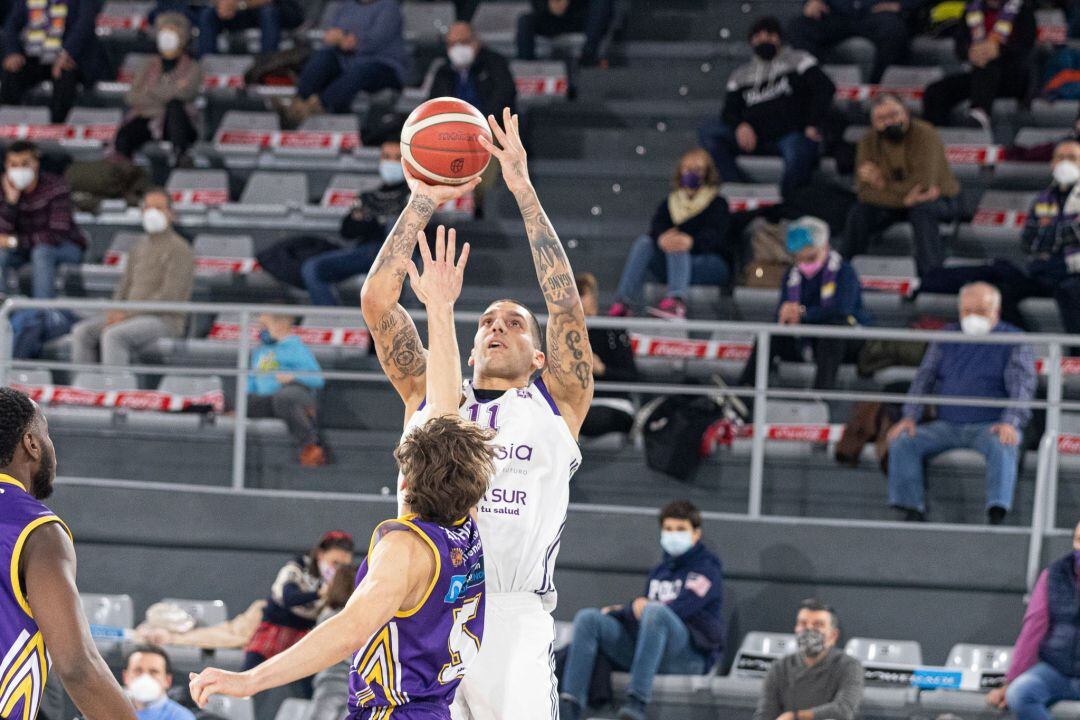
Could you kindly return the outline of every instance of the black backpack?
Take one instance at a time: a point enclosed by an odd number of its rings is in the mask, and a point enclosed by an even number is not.
[[[689,480],[701,462],[701,442],[706,429],[714,422],[723,417],[722,408],[712,398],[701,396],[667,396],[646,417],[642,428],[647,467],[682,481]]]

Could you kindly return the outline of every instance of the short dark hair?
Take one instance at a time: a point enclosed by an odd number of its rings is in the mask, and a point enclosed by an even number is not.
[[[526,310],[528,314],[530,329],[535,345],[538,350],[544,351],[543,332],[541,327],[535,315],[529,307],[523,303],[515,299],[509,298],[504,298],[492,302],[489,306],[501,303],[512,303]]]
[[[887,103],[895,103],[905,110],[907,109],[902,99],[897,95],[893,93],[883,93],[878,95],[871,101],[870,106],[871,113],[875,109]]]
[[[35,158],[40,158],[40,150],[36,144],[30,141],[24,140],[16,140],[7,146],[4,156],[6,161],[7,156],[14,154],[32,153]]]
[[[495,437],[492,431],[463,420],[455,414],[432,418],[409,433],[393,452],[404,479],[405,502],[421,520],[447,526],[467,516],[485,494],[494,473],[494,448],[487,443]]]
[[[694,529],[700,529],[702,522],[700,510],[692,503],[686,500],[677,500],[669,503],[660,511],[659,521],[662,525],[663,521],[667,519],[676,519],[689,521]]]
[[[12,464],[16,450],[25,434],[36,419],[37,409],[32,400],[24,393],[9,387],[1,387],[0,392],[0,465],[5,467]]]
[[[775,34],[783,38],[783,33],[781,23],[775,16],[762,16],[755,20],[750,29],[748,35],[748,39],[761,32],[766,32]]]
[[[158,645],[149,643],[144,643],[136,646],[124,654],[122,666],[125,671],[128,667],[131,659],[135,654],[141,653],[158,655],[164,659],[166,675],[173,675],[173,669],[170,658],[164,648]]]
[[[162,195],[166,198],[168,207],[172,208],[172,197],[170,192],[165,187],[159,186],[152,186],[145,190],[142,196],[142,200],[145,202],[145,200],[148,196],[158,194]]]
[[[830,616],[833,627],[839,630],[839,618],[834,608],[816,598],[808,598],[801,601],[799,605],[798,611],[823,612],[827,612]]]

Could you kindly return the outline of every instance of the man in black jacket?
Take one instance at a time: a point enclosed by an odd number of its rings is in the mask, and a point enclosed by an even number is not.
[[[784,160],[784,173],[780,188],[785,198],[793,190],[809,182],[819,156],[822,124],[832,102],[835,86],[812,56],[805,52],[783,47],[779,20],[773,17],[761,17],[752,26],[749,38],[755,57],[751,62],[736,69],[730,76],[723,110],[719,119],[708,122],[699,129],[699,142],[713,157],[724,181],[747,181],[734,160],[740,154],[779,154]]]
[[[922,0],[805,0],[802,14],[790,23],[789,30],[791,42],[794,47],[808,52],[819,58],[826,51],[844,41],[854,37],[863,37],[875,46],[875,61],[869,82],[878,83],[887,67],[903,61],[909,50],[909,35],[902,11],[917,9]]]
[[[445,38],[447,62],[438,69],[433,80],[430,98],[445,97],[454,97],[472,104],[485,115],[499,115],[504,107],[509,107],[515,113],[516,86],[507,61],[502,55],[482,45],[470,24],[466,22],[457,22],[450,26]]]
[[[549,38],[568,33],[585,33],[586,38],[579,61],[582,66],[593,66],[598,63],[600,45],[613,17],[614,0],[532,0],[533,11],[522,15],[518,19],[516,40],[518,59],[531,60],[536,58],[535,39],[537,35]]]

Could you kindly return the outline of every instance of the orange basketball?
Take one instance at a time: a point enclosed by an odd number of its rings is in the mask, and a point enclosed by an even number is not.
[[[404,162],[414,176],[429,184],[460,185],[483,173],[490,160],[490,153],[481,146],[477,138],[482,134],[489,142],[492,138],[487,121],[481,113],[469,103],[449,97],[431,99],[417,107],[406,120],[401,135],[401,149]]]

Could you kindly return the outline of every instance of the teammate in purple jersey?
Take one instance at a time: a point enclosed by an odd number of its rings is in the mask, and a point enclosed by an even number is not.
[[[251,670],[238,674],[210,668],[191,676],[190,691],[197,704],[203,708],[211,695],[247,696],[309,676],[351,655],[349,719],[450,720],[450,708],[457,686],[481,646],[484,614],[484,555],[472,511],[487,490],[493,467],[492,433],[460,419],[461,370],[452,309],[460,291],[469,248],[466,243],[455,265],[455,231],[438,228],[433,259],[421,232],[418,238],[425,266],[422,277],[414,266],[408,267],[412,285],[428,312],[429,346],[426,400],[433,413],[430,420],[406,436],[394,453],[405,480],[405,511],[401,517],[383,522],[374,530],[368,554],[357,575],[357,588],[343,610],[289,649]]]
[[[67,525],[40,501],[51,496],[56,469],[55,452],[46,420],[39,407],[26,395],[10,388],[0,388],[0,585],[0,720],[32,720],[37,717],[51,661],[68,693],[87,720],[135,720],[134,710],[95,648],[75,583],[76,567],[75,552]]]

